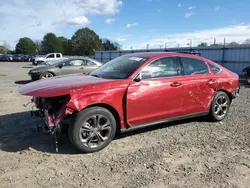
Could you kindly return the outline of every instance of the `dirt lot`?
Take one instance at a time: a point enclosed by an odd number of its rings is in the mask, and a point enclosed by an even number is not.
[[[36,132],[36,125],[40,124],[40,120],[30,116],[29,109],[22,106],[29,101],[29,97],[20,96],[17,92],[17,88],[23,84],[27,83],[29,78],[27,74],[30,67],[27,63],[0,63],[0,183],[0,187],[33,187],[89,187],[93,188],[100,187],[124,187],[128,188],[133,187],[176,187],[250,187],[250,88],[242,87],[240,97],[233,102],[228,118],[221,123],[211,123],[202,118],[178,122],[171,124],[158,126],[154,128],[149,128],[125,134],[113,141],[110,146],[100,152],[92,154],[79,154],[71,145],[66,136],[62,135],[59,152],[56,154],[51,135]]]

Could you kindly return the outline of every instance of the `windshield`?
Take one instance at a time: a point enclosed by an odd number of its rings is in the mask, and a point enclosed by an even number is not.
[[[101,66],[90,74],[90,75],[108,79],[126,79],[134,73],[147,59],[147,58],[131,56],[121,56],[119,57],[114,59]]]

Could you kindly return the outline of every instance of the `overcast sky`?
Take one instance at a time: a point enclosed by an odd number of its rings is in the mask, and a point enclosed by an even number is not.
[[[223,42],[223,37],[227,38],[227,42],[241,42],[250,37],[250,0],[211,0],[207,1],[201,0],[136,0],[40,0],[0,0],[0,45],[6,41],[13,49],[20,37],[29,37],[34,40],[41,40],[46,33],[53,32],[58,36],[64,36],[70,39],[74,32],[78,29],[86,26],[93,30],[102,38],[106,37],[118,42],[122,45],[124,49],[129,49],[132,45],[133,49],[140,48],[146,48],[147,44],[151,47],[157,48],[166,44],[168,47],[185,46],[191,39],[194,46],[201,42],[213,43],[215,37],[217,42]]]

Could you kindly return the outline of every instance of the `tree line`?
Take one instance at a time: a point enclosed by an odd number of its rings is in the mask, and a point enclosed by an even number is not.
[[[62,36],[58,37],[53,33],[48,33],[44,36],[42,41],[34,41],[27,37],[20,38],[16,46],[14,51],[9,51],[7,52],[18,54],[27,54],[31,55],[38,54],[56,53],[61,53],[65,55],[73,55],[86,56],[93,55],[96,51],[105,50],[103,51],[114,50],[121,50],[121,45],[116,42],[112,42],[108,39],[102,39],[92,30],[86,27],[85,28],[79,29],[75,32],[71,39],[68,39]]]

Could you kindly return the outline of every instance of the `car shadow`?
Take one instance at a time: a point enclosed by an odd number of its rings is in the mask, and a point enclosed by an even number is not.
[[[79,154],[79,152],[73,147],[68,138],[66,130],[60,134],[59,143],[59,149],[56,153],[56,148],[54,143],[54,137],[48,132],[38,131],[37,126],[42,125],[43,121],[41,118],[33,116],[31,118],[31,112],[19,112],[21,113],[16,113],[4,115],[0,116],[0,151],[11,152],[22,152],[26,150],[30,150],[40,152],[44,152],[52,154]],[[138,134],[140,134],[154,130],[160,129],[168,127],[182,124],[195,121],[204,121],[204,118],[194,118],[192,119],[178,121],[166,124],[161,124],[124,133],[116,135],[115,140],[120,139]]]
[[[19,112],[21,113],[16,113],[5,115],[0,116],[0,151],[11,152],[22,152],[26,150],[29,150],[49,153],[54,154],[52,153],[57,153],[55,149],[54,138],[49,132],[45,132],[41,130],[39,132],[36,126],[41,126],[43,123],[42,119],[38,117],[32,116],[30,112]],[[80,153],[75,149],[74,149],[65,133],[61,133],[60,138],[59,149],[58,154],[73,154]]]
[[[173,121],[175,122],[163,123],[159,124],[150,126],[143,128],[141,128],[134,130],[129,131],[129,130],[124,133],[118,134],[115,139],[126,138],[124,137],[132,136],[138,134],[140,134],[148,132],[165,128],[175,126],[184,124],[194,122],[211,122],[210,120],[204,117],[195,117],[197,118],[192,118],[183,120]]]
[[[24,68],[33,68],[33,66],[23,66],[25,67],[21,67]]]
[[[19,81],[15,81],[15,84],[21,85],[26,84],[32,82],[31,80],[21,80]]]

